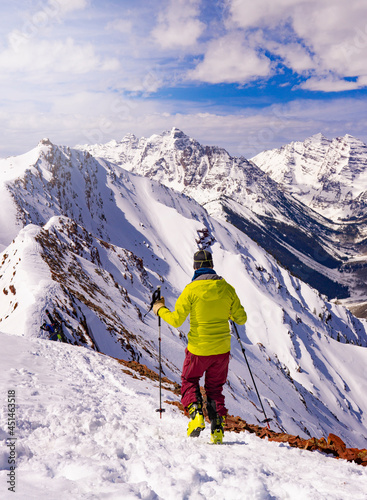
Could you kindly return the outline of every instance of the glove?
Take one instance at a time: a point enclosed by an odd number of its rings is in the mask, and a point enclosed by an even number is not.
[[[158,312],[161,307],[165,307],[165,301],[163,296],[162,298],[156,301],[153,305],[153,311],[158,317]]]

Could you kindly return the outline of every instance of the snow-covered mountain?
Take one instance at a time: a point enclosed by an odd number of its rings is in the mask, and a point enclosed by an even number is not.
[[[47,307],[62,323],[67,342],[123,359],[136,359],[157,371],[158,365],[158,342],[157,321],[152,312],[145,317],[153,290],[160,284],[168,306],[172,308],[179,293],[191,279],[193,254],[200,245],[209,245],[213,253],[216,270],[235,287],[248,313],[249,321],[239,330],[267,413],[273,420],[272,427],[300,436],[326,436],[331,432],[339,435],[349,446],[366,447],[367,404],[365,397],[367,387],[364,372],[367,360],[367,338],[365,324],[340,305],[329,302],[317,291],[290,274],[247,236],[228,222],[211,217],[196,201],[147,177],[136,175],[108,161],[94,158],[90,153],[54,145],[44,139],[34,150],[20,157],[2,160],[0,184],[3,219],[1,223],[0,286],[0,330],[7,334],[42,338],[41,326]],[[241,351],[234,339],[228,384],[225,389],[230,413],[239,415],[250,423],[260,421],[264,418]],[[186,322],[179,331],[162,324],[162,348],[164,373],[179,383],[188,326]]]
[[[307,139],[303,142],[293,142],[279,149],[264,151],[251,159],[274,180],[282,185],[288,192],[308,206],[325,217],[335,222],[352,221],[365,221],[367,209],[367,145],[350,135],[329,140],[320,133]]]
[[[366,283],[365,260],[367,228],[360,218],[357,222],[350,218],[346,221],[328,218],[337,206],[342,206],[345,214],[363,212],[363,178],[367,161],[367,147],[349,136],[339,145],[338,140],[330,141],[320,136],[310,139],[304,147],[289,146],[278,152],[264,153],[250,160],[232,157],[222,148],[203,146],[176,128],[170,131],[147,138],[138,139],[130,133],[119,142],[115,141],[102,145],[77,146],[93,155],[113,162],[132,172],[146,176],[195,199],[213,216],[230,222],[247,234],[292,272],[330,298],[349,299],[349,304],[360,317],[366,316]],[[305,184],[319,194],[314,203],[310,203],[310,195],[305,195]],[[348,168],[344,164],[347,149],[354,152]],[[349,182],[356,184],[353,200],[347,188]],[[278,171],[279,157],[284,158],[285,166]],[[344,185],[336,184],[336,175],[343,179]],[[324,210],[316,211],[322,205]],[[307,146],[310,151],[306,156]],[[337,144],[334,149],[330,145]]]
[[[78,146],[79,149],[90,152],[93,156],[102,158],[121,166],[126,170],[155,180],[195,199],[212,214],[216,214],[216,207],[221,212],[220,205],[227,198],[245,206],[246,211],[260,216],[272,217],[283,222],[288,222],[292,213],[297,211],[297,204],[288,196],[278,189],[277,184],[252,162],[242,158],[231,157],[227,151],[221,148],[204,146],[174,127],[172,130],[146,138],[137,139],[133,134],[126,135],[119,143],[115,140],[103,145],[92,145]]]
[[[349,287],[351,297],[347,302],[354,313],[362,317],[367,316],[366,289],[363,284],[366,280],[367,261],[366,256],[367,226],[366,222],[367,208],[367,145],[350,135],[329,140],[321,134],[317,134],[301,142],[293,142],[281,148],[262,152],[252,159],[258,166],[280,185],[282,189],[338,226],[335,241],[339,249],[343,249],[348,258],[339,268],[353,278],[357,278],[355,284]]]

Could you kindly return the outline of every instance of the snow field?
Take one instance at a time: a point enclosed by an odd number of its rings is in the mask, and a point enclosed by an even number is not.
[[[164,403],[165,412],[161,419],[155,411],[159,404],[158,384],[147,379],[139,380],[123,372],[116,360],[89,350],[39,339],[31,339],[1,333],[0,360],[4,375],[0,383],[3,409],[8,389],[15,388],[17,403],[16,413],[17,423],[16,429],[17,445],[16,495],[7,491],[8,453],[5,441],[8,436],[6,413],[1,411],[0,494],[2,499],[15,498],[23,500],[77,499],[149,499],[190,499],[239,500],[302,499],[361,500],[366,498],[367,484],[367,470],[360,466],[315,453],[290,448],[286,445],[267,442],[247,433],[225,433],[225,444],[219,446],[209,445],[209,428],[197,439],[186,439],[187,420],[175,406]],[[171,392],[163,390],[163,401],[178,399]]]

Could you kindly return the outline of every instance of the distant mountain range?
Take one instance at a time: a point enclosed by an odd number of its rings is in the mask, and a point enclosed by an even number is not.
[[[139,139],[129,133],[120,142],[112,141],[106,144],[78,146],[83,150],[112,162],[131,172],[148,177],[195,199],[212,215],[228,221],[246,233],[295,275],[332,299],[342,299],[354,313],[361,317],[367,317],[366,257],[367,171],[367,146],[351,136],[330,140],[318,134],[301,143],[292,143],[278,150],[266,151],[249,160],[230,156],[225,150],[218,147],[203,146],[174,127],[170,132]]]

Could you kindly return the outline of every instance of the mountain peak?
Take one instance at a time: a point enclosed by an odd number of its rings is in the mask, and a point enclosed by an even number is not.
[[[148,138],[148,142],[156,141],[157,140],[161,140],[162,138],[171,140],[175,141],[176,140],[193,140],[188,136],[181,130],[176,127],[172,127],[172,129],[168,130],[165,131],[160,134],[154,134]]]
[[[329,145],[331,141],[325,136],[320,132],[318,133],[313,135],[307,138],[303,143],[306,147],[311,147],[309,146],[315,145],[316,147],[321,146],[325,146]]]
[[[319,133],[308,138],[303,142],[294,142],[279,149],[270,150],[260,154],[253,158],[254,162],[277,182],[285,186],[288,192],[321,215],[332,220],[337,223],[341,220],[349,220],[363,216],[366,206],[364,194],[367,188],[367,146],[360,140],[349,134],[329,140],[323,134]]]
[[[341,139],[341,140],[350,145],[353,145],[357,147],[361,147],[365,148],[366,146],[366,144],[361,140],[352,135],[348,134],[345,134]]]
[[[311,138],[308,139],[314,139],[319,141],[324,140],[329,140],[320,132],[318,133],[317,133],[309,137]]]
[[[49,138],[43,138],[43,140],[42,138],[38,144],[38,146],[53,146],[53,144],[50,140]]]
[[[170,132],[170,135],[175,138],[179,138],[188,137],[185,133],[176,127],[173,127]]]

